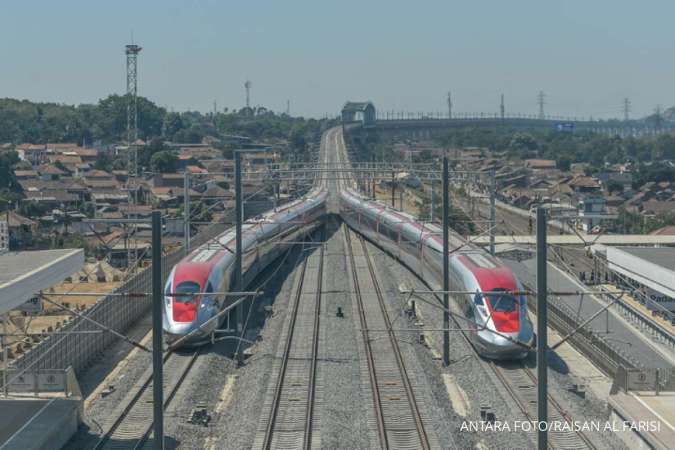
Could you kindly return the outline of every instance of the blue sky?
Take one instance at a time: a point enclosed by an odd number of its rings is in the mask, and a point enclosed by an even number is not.
[[[650,113],[658,103],[666,107],[675,105],[675,28],[675,2],[659,1],[591,0],[537,1],[531,0],[419,1],[280,1],[236,0],[150,1],[1,1],[0,6],[0,57],[3,62],[0,80],[0,96],[69,103],[94,102],[112,92],[122,93],[125,88],[124,45],[129,42],[132,29],[137,43],[145,48],[139,58],[139,92],[160,104],[181,112],[188,109],[210,110],[215,99],[219,107],[241,107],[244,102],[243,81],[252,80],[252,103],[280,111],[290,99],[292,113],[315,116],[337,113],[344,100],[371,99],[380,110],[446,111],[445,96],[449,88],[453,93],[455,110],[497,112],[500,93],[505,93],[507,111],[537,113],[536,96],[539,89],[547,93],[547,113],[601,117],[619,117],[623,97],[631,98],[634,116]]]

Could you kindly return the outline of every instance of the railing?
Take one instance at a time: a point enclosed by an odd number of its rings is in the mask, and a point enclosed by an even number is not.
[[[615,393],[620,389],[626,392],[632,391],[653,392],[658,395],[662,392],[675,392],[675,369],[671,368],[627,368],[621,367],[617,372],[613,378],[612,392]]]
[[[627,368],[637,368],[641,366],[638,362],[603,338],[602,336],[587,328],[581,328],[572,335],[569,340],[572,344],[604,372],[611,377],[615,377],[620,367]],[[566,305],[549,296],[547,304],[549,325],[563,336],[567,336],[581,325],[573,311]],[[536,315],[537,310],[536,298],[528,295],[528,305]]]

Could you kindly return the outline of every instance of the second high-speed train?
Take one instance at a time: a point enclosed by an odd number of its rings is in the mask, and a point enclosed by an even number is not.
[[[163,329],[169,344],[182,338],[181,343],[187,345],[201,343],[210,339],[226,315],[216,316],[235,299],[223,293],[243,288],[234,286],[235,230],[230,229],[218,237],[195,249],[175,265],[168,277],[165,287]],[[263,214],[260,218],[246,221],[242,226],[242,266],[245,284],[289,248],[288,242],[298,241],[320,225],[326,211],[326,190],[317,187],[302,198]]]
[[[452,296],[458,300],[464,319],[469,337],[481,355],[495,359],[515,359],[525,357],[533,341],[533,327],[527,316],[527,303],[525,297],[518,293],[523,291],[523,287],[512,271],[498,259],[469,244],[453,233],[449,243],[451,249],[458,249],[450,255],[450,276],[452,289],[464,293]],[[369,200],[350,188],[343,188],[340,194],[340,213],[343,219],[351,227],[391,254],[413,270],[430,284],[438,284],[442,277],[443,252],[442,229],[433,225],[419,223],[414,217],[387,207],[379,202]]]

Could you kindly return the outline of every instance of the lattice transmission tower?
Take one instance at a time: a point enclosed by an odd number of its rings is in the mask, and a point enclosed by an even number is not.
[[[128,172],[128,179],[130,180],[137,175],[138,170],[137,163],[137,149],[135,143],[138,138],[137,121],[138,123],[137,100],[137,61],[138,55],[143,48],[135,44],[131,44],[125,46],[126,59],[127,77],[126,81],[127,87],[127,116]]]
[[[543,91],[539,91],[537,98],[538,102],[539,110],[538,118],[541,119],[545,119],[544,104],[545,106],[545,95]]]

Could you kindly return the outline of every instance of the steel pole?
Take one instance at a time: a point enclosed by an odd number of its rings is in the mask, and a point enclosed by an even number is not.
[[[443,217],[442,221],[443,229],[443,288],[444,292],[443,297],[443,305],[444,309],[443,314],[443,362],[444,366],[449,366],[449,296],[448,291],[450,290],[449,273],[449,172],[447,155],[443,157]]]
[[[7,322],[9,319],[9,313],[2,315],[3,327],[2,345],[3,357],[3,393],[5,398],[7,398],[9,393],[8,383],[8,376],[7,372],[9,368],[8,355],[7,335],[8,333],[7,326]]]
[[[161,226],[161,216],[159,211],[152,211],[152,294],[153,306],[152,310],[153,328],[153,416],[154,438],[154,448],[157,450],[163,450],[164,446],[163,421],[163,408],[164,404],[163,395],[163,370],[162,327],[163,313],[162,308],[163,304],[162,299],[161,235],[162,231]]]
[[[190,186],[189,173],[187,170],[184,173],[184,228],[185,226],[184,233],[185,233],[184,240],[184,244],[186,251],[190,251],[190,215],[191,217],[190,210],[189,187]]]
[[[395,208],[395,178],[394,171],[392,171],[391,176],[391,207],[394,208]]]
[[[235,254],[235,275],[236,289],[243,290],[242,257],[242,230],[243,212],[242,189],[241,154],[239,151],[235,151],[235,234],[236,247]],[[235,330],[239,331],[241,312],[241,306],[235,309]]]
[[[495,254],[496,213],[496,179],[495,172],[493,169],[490,173],[491,180],[490,189],[490,234],[489,232],[490,240],[490,254],[494,256]]]
[[[547,450],[547,427],[543,426],[547,421],[547,362],[546,358],[547,340],[547,245],[546,240],[547,226],[546,209],[539,207],[537,210],[537,384],[538,422],[540,425],[538,428],[538,450]]]

